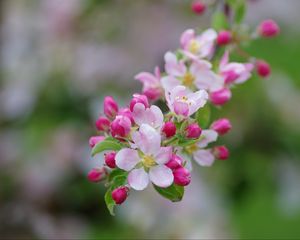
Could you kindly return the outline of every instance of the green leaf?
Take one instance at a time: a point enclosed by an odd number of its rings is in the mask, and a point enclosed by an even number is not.
[[[246,4],[244,0],[241,0],[237,1],[237,2],[235,6],[235,12],[234,21],[236,24],[240,24],[243,20],[245,16],[246,10]]]
[[[209,123],[210,123],[211,111],[209,104],[206,104],[204,107],[199,109],[196,113],[196,119],[198,123],[201,128],[205,128],[208,127]]]
[[[113,199],[112,198],[112,190],[109,188],[105,194],[104,199],[107,207],[109,211],[112,216],[115,216],[114,212],[114,208],[116,205]]]
[[[184,193],[184,187],[173,184],[170,187],[166,188],[162,188],[155,185],[153,185],[155,190],[162,196],[165,198],[166,198],[173,202],[178,202],[182,200]]]
[[[104,151],[111,150],[117,151],[123,148],[122,147],[121,143],[117,140],[112,138],[108,138],[103,141],[98,143],[92,150],[92,156],[94,156],[99,153]]]
[[[177,146],[184,147],[195,144],[196,143],[200,140],[198,139],[183,139],[178,142]]]
[[[121,176],[125,176],[123,175],[127,176],[128,173],[125,171],[121,169],[115,168],[117,169],[112,170],[110,173],[108,177],[108,181],[110,182],[116,177]]]
[[[212,27],[216,30],[218,31],[224,29],[228,29],[229,25],[226,17],[224,13],[222,12],[216,12],[212,17]]]

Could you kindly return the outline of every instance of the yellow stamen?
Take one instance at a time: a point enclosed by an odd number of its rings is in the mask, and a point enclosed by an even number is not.
[[[192,40],[189,45],[189,51],[193,53],[194,54],[198,53],[198,50],[199,52],[201,46],[200,45],[198,41],[194,40]]]
[[[187,72],[183,77],[182,84],[188,87],[192,87],[194,83],[195,77],[189,72]]]
[[[185,149],[188,154],[192,154],[196,151],[198,150],[198,146],[195,144],[185,147]]]
[[[153,158],[153,157],[145,155],[146,156],[143,156],[142,160],[143,164],[145,167],[149,168],[156,165],[156,163]]]

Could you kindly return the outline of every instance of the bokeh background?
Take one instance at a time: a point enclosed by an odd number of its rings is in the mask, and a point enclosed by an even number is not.
[[[95,133],[93,122],[102,111],[102,100],[105,95],[112,95],[123,105],[129,100],[132,93],[140,90],[141,84],[132,79],[139,71],[152,71],[155,65],[163,66],[163,55],[165,51],[177,48],[180,35],[186,28],[205,29],[209,24],[210,10],[202,17],[191,14],[190,1],[170,0],[157,1],[147,0],[1,0],[0,5],[0,21],[1,27],[0,44],[1,56],[0,89],[0,238],[32,238],[36,239],[87,238],[251,238],[300,238],[300,72],[298,59],[300,55],[299,11],[300,0],[263,0],[249,1],[247,20],[253,28],[264,18],[274,18],[281,27],[281,35],[271,40],[256,40],[248,49],[253,55],[266,60],[272,65],[273,74],[270,79],[264,80],[254,77],[245,84],[235,89],[233,100],[219,111],[214,112],[215,117],[224,116],[232,120],[234,127],[231,133],[220,141],[229,145],[232,155],[227,162],[218,162],[211,168],[195,168],[193,182],[187,189],[184,201],[172,205],[150,189],[141,193],[132,193],[126,203],[118,209],[116,218],[110,216],[103,201],[104,187],[100,184],[91,184],[85,179],[89,169],[100,164],[101,156],[91,160],[87,138]]]

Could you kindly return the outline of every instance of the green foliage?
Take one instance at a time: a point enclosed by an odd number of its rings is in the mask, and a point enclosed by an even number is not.
[[[184,193],[184,187],[176,185],[177,184],[172,184],[170,187],[166,188],[162,188],[155,185],[153,185],[155,190],[163,197],[170,200],[170,201],[174,202],[178,202],[182,200]]]
[[[99,153],[109,150],[118,151],[122,149],[122,144],[116,139],[109,137],[111,138],[107,138],[103,141],[98,143],[92,150],[92,156],[94,156]]]
[[[219,31],[223,29],[227,29],[229,28],[229,24],[225,15],[223,12],[217,12],[213,14],[212,19],[212,26],[215,30]]]
[[[196,119],[198,123],[201,128],[207,128],[210,122],[211,115],[211,111],[209,103],[208,105],[207,103],[204,107],[199,109],[196,113]]]

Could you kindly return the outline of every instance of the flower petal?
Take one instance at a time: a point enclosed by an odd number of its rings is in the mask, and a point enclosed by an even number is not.
[[[155,162],[157,162],[159,164],[163,164],[167,163],[170,159],[172,154],[172,147],[161,147],[158,153],[155,157]]]
[[[199,150],[195,152],[194,152],[193,156],[195,161],[201,166],[211,166],[213,163],[215,159],[214,155],[212,154],[211,150]]]
[[[128,184],[134,189],[140,191],[140,190],[144,190],[148,185],[149,181],[149,177],[147,173],[145,172],[143,168],[139,168],[141,169],[135,169],[131,171],[128,175],[127,181],[128,179]]]
[[[172,170],[164,165],[160,165],[158,166],[152,167],[149,172],[150,180],[156,185],[160,187],[168,187],[172,184],[174,179],[173,175]]]
[[[201,140],[197,143],[197,146],[201,148],[205,148],[209,143],[214,142],[216,141],[218,137],[218,133],[216,131],[212,130],[203,130],[201,136],[200,135]]]
[[[126,170],[124,171],[129,171],[134,168],[134,167],[140,160],[140,159],[136,150],[128,148],[124,148],[117,153],[115,158],[116,160],[116,165],[121,169]]]
[[[183,49],[185,49],[190,41],[195,37],[195,31],[192,29],[187,29],[187,30],[183,32],[180,39],[180,43]]]
[[[191,115],[197,111],[197,110],[205,105],[208,99],[208,93],[204,90],[200,90],[194,93],[191,93],[187,95],[188,101],[190,102],[190,106],[188,115]]]

